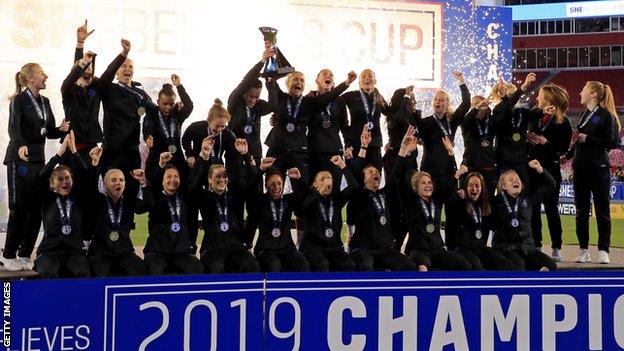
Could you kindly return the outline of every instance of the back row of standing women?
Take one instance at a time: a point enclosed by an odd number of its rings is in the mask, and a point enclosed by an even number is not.
[[[48,99],[39,94],[48,78],[38,64],[27,64],[16,75],[16,94],[12,100],[9,133],[11,139],[5,159],[9,175],[10,217],[3,262],[8,270],[32,269],[30,258],[43,215],[44,235],[35,264],[40,275],[52,277],[68,272],[75,276],[121,274],[208,273],[293,270],[450,269],[557,269],[553,260],[560,260],[561,228],[557,210],[560,156],[570,149],[571,125],[565,114],[569,97],[565,90],[552,84],[540,87],[537,108],[530,110],[513,107],[535,78],[529,74],[520,89],[500,83],[493,88],[492,99],[471,96],[460,72],[454,72],[461,91],[462,104],[453,112],[447,92],[439,91],[433,96],[433,115],[423,118],[415,106],[412,87],[397,90],[388,104],[375,87],[375,74],[365,69],[359,76],[360,90],[343,93],[357,77],[352,71],[344,83],[334,86],[333,72],[323,68],[316,77],[317,90],[304,96],[305,76],[297,71],[288,76],[284,93],[273,79],[267,79],[268,101],[261,100],[260,69],[274,51],[267,45],[261,59],[229,96],[227,110],[217,100],[204,121],[192,123],[182,134],[182,123],[193,111],[193,103],[177,76],[159,92],[156,104],[133,78],[133,62],[127,58],[131,43],[122,39],[122,51],[99,78],[92,76],[96,55],[81,48],[90,33],[84,24],[77,31],[76,63],[61,87],[66,118],[57,128]],[[593,192],[599,229],[600,262],[607,263],[610,232],[607,149],[614,147],[618,123],[609,86],[589,81],[581,94],[581,102],[589,107],[577,126],[580,134],[567,155],[574,156],[580,261],[587,262],[589,194]],[[129,235],[135,213],[149,212],[148,239],[144,250],[145,263],[135,254]],[[553,245],[552,259],[541,252],[540,202],[545,204]],[[459,171],[455,162],[453,145],[457,128],[461,127],[466,150]],[[260,136],[260,118],[271,113],[271,130],[265,142],[269,149],[263,160]],[[44,166],[45,138],[64,138],[56,155]],[[356,229],[349,235],[349,255],[344,250],[342,239],[342,208],[347,204],[347,224]],[[140,169],[140,120],[143,115],[143,136],[150,149],[144,172]],[[290,235],[292,213],[302,219],[298,250]],[[385,115],[389,140],[382,158],[381,114]],[[204,236],[198,261],[195,255],[200,211]],[[440,229],[442,206],[446,210],[445,244]],[[423,144],[423,158],[418,172],[416,144]],[[97,193],[98,174],[103,175],[104,194]],[[103,132],[98,122],[100,102],[104,109]],[[258,237],[252,256],[250,249],[257,229]],[[381,187],[381,169],[386,173],[386,185]],[[492,230],[493,249],[485,245]],[[409,236],[403,254],[400,247]],[[177,104],[174,85],[181,99]]]

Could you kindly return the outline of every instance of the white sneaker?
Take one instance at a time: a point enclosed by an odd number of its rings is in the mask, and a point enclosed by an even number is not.
[[[560,249],[553,248],[551,258],[556,262],[562,262],[562,257],[560,251]]]
[[[580,263],[586,263],[591,262],[591,258],[588,249],[581,249],[579,254],[580,255],[576,257],[575,262]]]
[[[610,264],[609,253],[603,250],[599,250],[598,255],[599,253],[599,263],[602,264]]]
[[[3,259],[4,268],[9,271],[20,271],[23,269],[23,265],[16,259]]]
[[[34,265],[30,258],[26,257],[17,257],[16,259],[22,266],[24,271],[25,270],[32,270],[34,266]]]

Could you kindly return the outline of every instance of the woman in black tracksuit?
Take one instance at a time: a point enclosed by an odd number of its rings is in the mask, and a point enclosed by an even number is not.
[[[495,148],[496,163],[498,171],[497,178],[504,172],[508,170],[514,170],[519,176],[524,184],[529,184],[526,154],[526,134],[530,122],[536,119],[530,110],[519,107],[515,107],[522,95],[535,80],[535,74],[529,73],[525,79],[524,83],[519,89],[511,84],[506,84],[506,93],[500,97],[500,103],[503,110],[500,115],[502,119],[497,122],[497,130]]]
[[[590,258],[588,251],[589,234],[590,192],[593,200],[598,231],[599,263],[610,263],[609,252],[611,228],[610,215],[610,169],[608,151],[618,147],[618,138],[620,126],[611,88],[607,85],[594,81],[588,81],[581,93],[581,103],[587,107],[576,126],[579,134],[575,144],[570,153],[574,157],[573,161],[575,205],[577,209],[576,224],[576,232],[581,252],[576,262],[589,262]]]
[[[273,117],[273,126],[264,143],[268,146],[267,156],[276,158],[275,167],[284,173],[289,168],[295,167],[300,170],[303,182],[307,184],[309,180],[309,150],[307,132],[309,121],[315,113],[326,108],[329,103],[336,100],[341,93],[345,91],[356,76],[354,72],[350,72],[346,81],[327,93],[314,96],[302,96],[305,80],[303,74],[299,72],[293,72],[287,76],[286,81],[288,92],[284,92],[278,89],[278,106]]]
[[[488,193],[483,176],[477,172],[472,172],[467,175],[463,186],[451,199],[449,207],[451,216],[447,222],[445,233],[447,243],[452,241],[455,246],[453,250],[458,253],[472,265],[472,270],[517,270],[516,266],[499,252],[487,246],[488,237],[490,232],[492,222],[491,207]]]
[[[200,249],[201,259],[205,272],[211,274],[228,272],[239,273],[252,273],[260,271],[258,265],[251,253],[244,234],[242,222],[236,210],[242,201],[242,195],[251,188],[256,169],[253,165],[251,156],[245,139],[236,139],[236,148],[241,153],[243,160],[240,165],[228,169],[220,163],[213,164],[210,156],[214,143],[214,137],[207,137],[202,144],[202,150],[191,172],[190,185],[191,192],[198,195],[198,205],[202,215],[202,225],[205,234]]]
[[[393,95],[391,101],[390,116],[386,118],[387,123],[389,140],[389,147],[383,157],[384,169],[387,176],[393,172],[402,140],[407,130],[411,126],[416,127],[416,120],[421,118],[422,112],[415,108],[415,100],[413,94],[413,86],[405,88],[397,89]],[[392,219],[391,218],[392,231],[400,248],[407,234],[407,228],[403,216],[403,212],[399,205],[400,202],[395,191],[389,194],[389,201]],[[406,161],[408,163],[407,167],[415,171],[418,171],[418,148],[409,155]],[[415,136],[420,137],[417,129]]]
[[[253,66],[236,88],[231,93],[227,102],[227,109],[231,117],[229,128],[237,138],[243,138],[247,140],[249,152],[258,166],[262,157],[262,143],[260,139],[261,131],[261,118],[273,112],[277,106],[277,82],[267,80],[266,85],[268,92],[268,102],[260,98],[263,83],[258,79],[262,68],[268,58],[274,55],[274,49],[270,46],[265,49],[261,60]],[[258,188],[244,194],[244,201],[247,212],[247,217],[245,223],[245,236],[253,239],[258,225],[258,219],[254,210],[256,206],[255,202],[262,193],[262,186],[258,182]]]
[[[440,222],[442,202],[435,197],[432,177],[427,172],[417,172],[405,167],[405,157],[416,148],[416,140],[413,128],[410,128],[404,138],[397,163],[396,174],[402,174],[399,193],[406,223],[409,231],[409,237],[405,248],[405,252],[421,272],[432,269],[439,270],[469,270],[473,267],[460,255],[452,251],[447,250],[440,232]]]
[[[370,271],[374,269],[388,269],[394,271],[411,271],[415,269],[415,265],[407,256],[403,255],[400,251],[403,240],[397,241],[393,232],[396,227],[392,222],[394,218],[401,217],[393,215],[393,211],[401,211],[400,206],[391,206],[391,202],[399,190],[400,178],[404,174],[396,172],[402,167],[395,167],[395,171],[389,174],[385,186],[380,188],[381,175],[378,169],[371,165],[364,165],[366,157],[366,148],[371,139],[369,130],[365,127],[362,132],[360,151],[354,161],[354,171],[360,185],[351,198],[347,207],[347,214],[356,228],[349,242],[350,254],[357,266],[357,271]],[[396,162],[405,162],[406,157],[402,157]]]
[[[42,206],[41,210],[44,226],[44,236],[38,248],[34,268],[42,278],[57,278],[67,271],[71,277],[90,277],[89,264],[86,254],[87,248],[84,241],[89,238],[81,231],[82,209],[81,205],[90,200],[84,194],[79,192],[71,193],[75,183],[86,180],[84,175],[87,169],[76,149],[72,133],[66,136],[57,153],[43,168],[39,177],[39,193],[42,198]],[[64,165],[58,166],[62,159],[63,155],[68,149],[71,153],[69,167]]]
[[[153,197],[148,187],[143,170],[138,169],[133,171],[132,176],[139,182],[141,189],[135,198],[124,196],[125,186],[125,177],[122,171],[118,169],[111,169],[105,173],[104,178],[105,193],[101,194],[98,190],[98,175],[96,168],[102,153],[102,148],[94,148],[91,152],[91,166],[89,186],[92,216],[93,220],[84,228],[90,228],[90,242],[88,256],[93,277],[102,277],[117,273],[126,276],[141,276],[146,274],[146,266],[142,259],[136,255],[130,235],[131,230],[134,229],[134,214],[146,213],[153,204]]]
[[[299,180],[301,175],[297,168],[288,170],[288,176],[294,189],[290,194],[284,194],[284,178],[280,171],[274,168],[269,168],[275,160],[269,159],[263,159],[259,167],[261,172],[257,176],[257,183],[262,181],[261,173],[265,175],[265,185],[266,193],[261,194],[257,206],[254,210],[258,211],[259,225],[259,234],[254,249],[254,253],[259,264],[262,272],[290,272],[309,271],[309,263],[303,254],[298,251],[292,239],[291,230],[291,220],[294,210],[300,207],[306,192],[305,187]]]
[[[560,165],[560,157],[569,149],[572,131],[570,123],[565,114],[567,110],[569,97],[565,89],[555,85],[545,85],[540,88],[538,96],[538,106],[542,111],[529,129],[527,136],[527,155],[530,160],[536,159],[556,181],[554,189],[551,193],[545,195],[542,199],[544,206],[551,238],[552,256],[557,262],[561,260],[560,252],[562,241],[562,230],[561,221],[558,209],[559,195],[559,189],[562,179]],[[534,206],[532,218],[532,232],[536,247],[542,247],[542,226],[540,206]],[[529,177],[529,188],[539,188],[543,179],[531,173]]]
[[[346,107],[342,98],[328,103],[324,108],[317,111],[310,116],[308,127],[308,144],[310,152],[310,174],[316,174],[323,170],[332,171],[332,177],[336,181],[340,179],[340,173],[331,161],[331,158],[338,155],[341,156],[345,153],[343,143],[340,133],[345,140],[345,146],[350,148],[351,142],[349,138],[349,126],[346,111]],[[309,92],[308,96],[313,97],[329,93],[334,87],[334,83],[333,72],[328,69],[323,69],[317,75],[316,82],[318,90]]]
[[[346,185],[344,189],[334,188],[334,183],[330,171],[321,171],[315,175],[311,191],[304,200],[300,209],[296,214],[303,219],[304,233],[300,247],[301,252],[306,256],[312,271],[352,271],[356,268],[353,259],[345,252],[343,243],[341,238],[343,222],[342,217],[342,209],[346,204],[356,185],[355,179],[340,156],[334,156],[331,161],[340,168],[345,179]]]
[[[457,167],[452,147],[457,129],[461,124],[470,107],[470,92],[466,86],[462,73],[455,71],[454,75],[460,86],[462,101],[458,108],[454,111],[449,107],[450,103],[448,93],[439,90],[434,96],[433,103],[434,114],[428,117],[416,120],[416,124],[423,143],[423,155],[420,169],[430,174],[436,189],[434,196],[441,206],[447,203],[457,189],[457,182],[455,178]]]
[[[59,139],[70,126],[65,122],[57,129],[49,99],[41,95],[40,91],[45,89],[47,76],[39,65],[35,63],[30,63],[23,66],[15,76],[16,89],[15,94],[11,99],[8,126],[9,140],[4,160],[7,170],[7,175],[9,214],[6,240],[3,254],[5,268],[11,270],[32,269],[31,257],[41,224],[41,203],[36,193],[38,177],[44,166],[45,158],[45,139]]]
[[[133,61],[127,57],[130,47],[130,42],[122,39],[123,52],[108,66],[118,65],[119,60],[122,62],[116,73],[117,83],[102,80],[99,88],[104,112],[103,119],[103,126],[104,138],[103,147],[105,151],[100,162],[100,168],[103,173],[112,168],[121,169],[129,180],[127,192],[135,197],[140,185],[130,176],[132,170],[140,168],[141,162],[139,148],[141,127],[140,118],[146,113],[148,106],[153,105],[151,99],[140,83],[132,81],[134,73]]]
[[[255,64],[244,77],[243,79],[231,93],[227,102],[227,109],[231,117],[229,124],[230,128],[237,138],[243,138],[247,140],[249,152],[258,165],[262,157],[262,144],[260,139],[261,131],[261,118],[273,112],[277,106],[277,83],[272,81],[266,83],[269,98],[268,101],[259,98],[262,90],[262,83],[259,79],[261,70],[267,59],[273,55],[273,49],[269,48],[264,51],[262,60]]]
[[[195,257],[195,245],[190,239],[188,231],[187,218],[190,209],[197,206],[197,201],[195,193],[187,190],[187,184],[180,184],[180,173],[174,165],[167,163],[173,158],[169,152],[163,152],[160,158],[158,171],[153,173],[149,182],[151,186],[153,201],[148,201],[151,205],[149,210],[148,225],[148,236],[144,250],[144,258],[148,275],[162,275],[166,273],[199,274],[203,273],[203,268],[200,261]]]
[[[395,91],[391,100],[391,106],[390,110],[395,112],[386,118],[387,124],[389,140],[389,147],[383,158],[384,162],[384,167],[386,174],[390,174],[394,168],[394,161],[397,159],[402,140],[409,126],[416,127],[416,120],[422,118],[422,111],[415,108],[415,102],[413,92],[413,86],[399,89]],[[418,155],[418,148],[410,156],[408,162],[413,163],[414,170],[418,169],[417,161]],[[419,137],[417,129],[415,136]]]
[[[543,197],[553,191],[555,185],[555,181],[545,168],[543,168],[537,160],[531,160],[529,165],[541,179],[534,184],[540,184],[533,187],[528,192],[516,172],[511,170],[501,174],[497,187],[498,193],[493,204],[493,224],[492,228],[494,233],[492,244],[493,248],[501,253],[520,270],[546,270],[553,271],[557,269],[556,262],[536,247],[531,234],[531,219],[534,207],[540,205]]]
[[[473,97],[473,107],[466,115],[461,125],[464,142],[464,152],[463,156],[462,167],[466,167],[468,172],[478,172],[484,178],[488,196],[493,199],[496,186],[496,181],[497,171],[494,150],[494,139],[497,133],[498,122],[504,112],[504,105],[498,104],[493,111],[487,106],[488,100],[480,96]]]
[[[180,141],[182,124],[190,115],[193,110],[193,103],[177,75],[173,74],[171,77],[172,82],[180,96],[181,104],[180,109],[176,103],[176,95],[171,84],[164,84],[158,95],[157,106],[151,105],[147,108],[147,113],[143,121],[143,136],[149,148],[149,152],[145,167],[147,178],[151,178],[151,173],[157,171],[160,154],[167,151],[171,153],[173,157],[172,162],[181,173],[181,181],[185,183],[188,176],[189,168],[185,161]]]
[[[217,98],[210,109],[206,120],[194,122],[189,125],[184,132],[182,138],[182,145],[188,167],[192,168],[197,160],[202,149],[202,144],[206,137],[211,136],[214,144],[209,155],[211,164],[223,164],[229,169],[236,169],[241,161],[241,157],[234,145],[236,137],[232,131],[227,126],[231,116],[225,108],[221,100]],[[197,208],[189,208],[188,221],[190,240],[196,245],[198,230],[198,215],[199,213]],[[235,210],[238,218],[242,221],[242,216],[244,211],[243,202],[240,202]]]
[[[65,120],[71,123],[71,128],[74,132],[77,149],[85,163],[89,163],[89,153],[97,144],[103,141],[104,135],[99,122],[100,104],[102,100],[101,96],[104,88],[112,82],[118,69],[125,60],[125,54],[117,56],[99,78],[94,76],[95,68],[95,54],[91,52],[84,53],[84,43],[93,31],[88,32],[86,20],[85,24],[77,28],[77,41],[72,64],[72,69],[61,85],[61,91]]]
[[[375,73],[369,69],[365,69],[360,74],[359,81],[360,89],[357,91],[351,91],[344,94],[341,99],[348,108],[350,113],[350,120],[349,135],[346,139],[350,141],[347,154],[358,155],[360,146],[359,141],[360,133],[364,127],[367,127],[371,133],[372,139],[367,150],[365,163],[373,165],[381,172],[383,165],[381,151],[383,144],[380,118],[381,114],[389,115],[390,108],[386,101],[375,86],[376,82]]]

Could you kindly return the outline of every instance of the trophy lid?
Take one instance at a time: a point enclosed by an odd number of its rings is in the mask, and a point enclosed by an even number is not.
[[[270,27],[263,26],[265,27],[259,27],[259,29],[263,34],[268,32],[269,33],[276,33],[278,32],[277,29]]]
[[[276,39],[277,29],[270,27],[259,27],[259,29],[263,35],[264,36],[264,40],[269,42],[273,45],[275,45],[277,40]]]

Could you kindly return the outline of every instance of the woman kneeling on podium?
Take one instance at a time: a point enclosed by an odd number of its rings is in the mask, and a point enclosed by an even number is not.
[[[418,268],[419,271],[426,271],[430,269],[439,270],[471,270],[472,266],[459,254],[446,249],[440,230],[440,219],[442,202],[434,197],[434,189],[433,180],[430,174],[426,172],[413,172],[408,168],[403,170],[404,162],[398,162],[396,167],[401,167],[394,171],[398,174],[406,174],[402,179],[409,179],[410,183],[406,185],[404,180],[399,193],[400,199],[409,233],[409,237],[406,245],[405,252]],[[399,157],[405,157],[416,149],[417,141],[414,129],[410,127],[402,142]]]
[[[60,277],[63,271],[67,271],[70,277],[90,277],[89,264],[86,254],[87,250],[81,230],[82,213],[80,204],[87,200],[78,196],[81,194],[71,194],[74,186],[74,174],[85,171],[86,167],[76,149],[73,132],[65,137],[56,154],[45,166],[42,170],[39,177],[40,187],[39,194],[43,197],[42,204],[42,212],[44,227],[44,237],[38,249],[34,268],[42,278],[55,278]],[[72,154],[70,167],[63,165],[57,166],[68,147]]]
[[[225,166],[219,163],[213,163],[214,159],[210,157],[214,146],[215,137],[211,135],[204,139],[201,150],[190,175],[191,185],[191,192],[197,194],[199,207],[202,217],[202,224],[205,234],[200,247],[201,260],[206,273],[255,273],[259,271],[259,267],[246,242],[242,222],[236,209],[240,207],[245,192],[252,189],[252,179],[256,170],[245,139],[236,139],[234,147],[242,155],[243,161],[226,170]],[[230,178],[228,172],[233,172]]]
[[[493,204],[494,234],[492,245],[521,270],[553,271],[557,269],[555,261],[536,248],[531,231],[531,218],[533,206],[539,206],[544,196],[554,190],[556,184],[554,179],[541,165],[538,160],[531,160],[528,165],[541,177],[540,185],[532,188],[530,194],[526,193],[524,186],[517,173],[512,170],[507,171],[501,175],[497,186],[498,194]]]
[[[312,271],[353,271],[356,265],[352,258],[345,252],[342,237],[342,210],[356,186],[356,182],[352,174],[347,168],[343,156],[334,156],[331,160],[342,172],[340,189],[334,189],[333,177],[329,171],[320,171],[315,175],[312,190],[304,200],[298,215],[303,218],[304,228],[304,234],[300,248],[308,260]]]
[[[186,191],[186,184],[180,184],[180,172],[176,167],[168,163],[174,158],[170,152],[164,152],[160,155],[159,166],[150,181],[152,192],[143,196],[153,196],[152,205],[149,212],[148,229],[149,234],[144,251],[148,275],[162,275],[167,272],[173,272],[187,274],[199,274],[203,273],[202,265],[194,254],[195,248],[189,237],[187,221],[188,214],[193,205],[192,193]]]
[[[154,201],[152,196],[144,196],[144,193],[149,192],[144,170],[139,169],[133,170],[131,174],[133,178],[139,182],[141,189],[135,197],[125,195],[125,177],[121,169],[111,169],[106,172],[104,178],[105,194],[98,193],[96,167],[103,152],[102,147],[95,147],[90,152],[91,163],[93,167],[90,176],[91,186],[88,187],[92,204],[91,208],[93,221],[84,228],[93,228],[92,237],[89,247],[89,260],[93,277],[104,277],[114,272],[129,276],[141,276],[146,274],[146,268],[142,259],[136,255],[130,236],[130,232],[134,226],[134,214],[141,214],[147,212],[151,204],[146,201]]]

